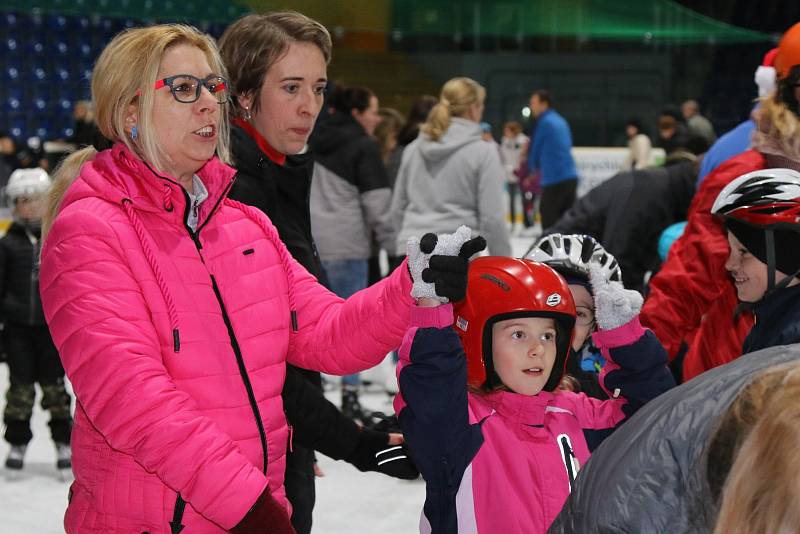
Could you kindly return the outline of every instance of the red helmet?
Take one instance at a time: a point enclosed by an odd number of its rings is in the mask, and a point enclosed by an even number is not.
[[[467,297],[454,305],[455,328],[461,339],[467,358],[468,382],[476,388],[486,384],[491,387],[501,383],[494,370],[491,333],[493,324],[502,320],[520,316],[537,317],[552,317],[556,324],[557,353],[552,373],[543,389],[549,391],[555,390],[561,379],[570,349],[576,312],[572,295],[565,280],[549,266],[528,260],[496,256],[485,256],[473,260],[469,267]]]
[[[711,210],[712,214],[727,219],[736,219],[755,227],[767,229],[773,228],[800,231],[800,173],[790,169],[776,168],[753,171],[734,179],[721,190]]]

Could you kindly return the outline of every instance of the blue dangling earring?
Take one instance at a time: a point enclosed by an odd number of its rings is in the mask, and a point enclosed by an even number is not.
[[[131,134],[131,139],[134,141],[136,141],[138,137],[138,129],[137,125],[135,125],[132,127]]]

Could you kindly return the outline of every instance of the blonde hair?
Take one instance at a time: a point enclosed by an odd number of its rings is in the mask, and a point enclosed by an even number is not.
[[[720,509],[713,534],[760,534],[765,533],[786,534],[800,532],[800,506],[796,505],[800,497],[800,456],[796,452],[800,447],[800,364],[794,363],[789,368],[782,366],[759,377],[739,396],[727,415],[744,423],[732,467],[725,482]]]
[[[456,77],[445,83],[442,89],[438,103],[432,109],[426,121],[421,127],[421,131],[433,140],[438,141],[449,128],[452,117],[465,117],[472,105],[484,103],[486,93],[485,88],[475,81],[466,77]]]
[[[790,109],[778,99],[777,92],[760,99],[761,105],[756,115],[757,127],[753,134],[753,147],[760,151],[770,153],[778,152],[796,161],[800,161],[800,118]]]
[[[115,36],[100,55],[93,70],[91,89],[95,124],[105,138],[113,142],[122,142],[133,152],[157,169],[164,169],[170,158],[164,151],[153,129],[153,109],[155,89],[159,68],[164,55],[172,47],[184,44],[196,47],[204,53],[213,73],[225,76],[225,70],[221,58],[212,38],[191,26],[179,24],[165,24],[141,28],[128,29]],[[64,160],[54,173],[53,182],[43,223],[43,236],[48,232],[60,204],[62,196],[78,174],[82,165],[93,158],[96,153],[95,147],[87,147],[74,153]],[[222,105],[221,109],[216,152],[219,159],[227,163],[229,159],[229,132],[228,105]],[[126,133],[125,124],[130,105],[138,105],[138,137],[135,141]]]

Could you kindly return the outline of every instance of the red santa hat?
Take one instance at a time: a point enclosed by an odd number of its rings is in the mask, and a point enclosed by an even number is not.
[[[758,91],[759,97],[764,97],[774,92],[776,85],[776,70],[774,66],[775,58],[778,53],[778,48],[774,48],[765,54],[762,63],[755,72],[755,82],[758,87]]]

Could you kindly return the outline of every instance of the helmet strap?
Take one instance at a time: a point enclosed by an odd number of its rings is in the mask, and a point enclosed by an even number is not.
[[[772,229],[765,229],[765,238],[768,273],[768,282],[767,293],[775,289],[776,267],[776,255],[774,237],[774,233]]]
[[[767,297],[773,293],[788,286],[794,278],[800,276],[800,269],[789,275],[779,282],[775,283],[777,269],[776,264],[776,253],[774,239],[774,232],[770,229],[765,229],[766,239],[767,269],[768,267],[768,288],[764,295],[761,299],[762,301]]]

